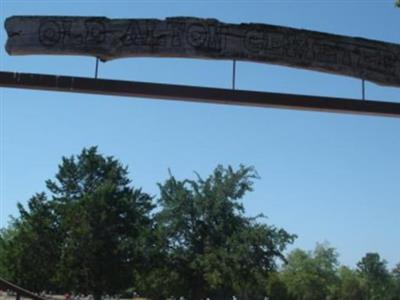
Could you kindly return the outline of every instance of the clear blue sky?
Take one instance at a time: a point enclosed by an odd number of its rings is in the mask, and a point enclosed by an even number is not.
[[[79,153],[83,147],[98,145],[102,153],[115,156],[129,166],[134,184],[157,196],[157,184],[167,178],[169,167],[178,178],[192,177],[194,170],[206,177],[217,164],[237,166],[241,163],[255,166],[261,177],[256,183],[254,192],[244,199],[248,215],[263,213],[269,217],[267,222],[299,235],[293,247],[312,249],[316,242],[328,241],[339,250],[341,263],[353,266],[366,252],[377,251],[393,266],[400,258],[400,119],[388,118],[188,103],[10,89],[0,89],[1,151],[0,169],[1,225],[6,226],[9,215],[16,215],[16,202],[25,202],[33,194],[45,189],[44,180],[53,177],[62,156]],[[18,1],[0,0],[0,22],[11,15],[62,15],[105,16],[113,18],[162,18],[172,16],[212,17],[227,22],[261,22],[400,43],[400,9],[394,9],[394,0],[358,1],[96,1]],[[100,65],[99,77],[108,78],[221,87],[230,87],[232,63],[228,61],[173,59],[119,59]],[[244,89],[360,98],[361,94],[361,81],[349,78],[261,64],[239,62],[237,66],[237,88]],[[6,32],[0,28],[0,70],[84,76],[93,76],[95,59],[86,57],[37,56],[11,57],[4,52]],[[400,101],[400,89],[381,87],[367,82],[366,91],[367,98],[377,100]]]

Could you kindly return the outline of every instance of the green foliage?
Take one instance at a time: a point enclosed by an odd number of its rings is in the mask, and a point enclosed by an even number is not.
[[[387,279],[388,275],[388,271],[386,265],[386,261],[380,259],[379,253],[367,253],[361,260],[357,265],[358,270],[363,278],[368,281],[373,282],[378,282],[382,283]]]
[[[134,270],[140,269],[145,251],[146,234],[151,232],[150,210],[154,209],[149,195],[131,187],[126,168],[112,157],[105,157],[97,153],[97,148],[84,149],[78,157],[63,158],[55,180],[48,180],[47,185],[52,197],[49,201],[44,193],[36,195],[29,200],[27,209],[18,204],[20,215],[8,230],[2,232],[0,243],[0,270],[8,278],[24,287],[37,292],[45,290],[58,291],[73,291],[79,293],[92,293],[97,299],[104,294],[114,294],[134,285]]]
[[[400,263],[398,263],[392,272],[392,290],[393,290],[392,294],[395,295],[392,300],[400,300]]]
[[[378,253],[367,253],[361,260],[357,265],[357,270],[359,273],[366,292],[367,298],[373,300],[378,300],[391,299],[388,297],[391,283],[389,271],[387,269],[385,260],[381,260]]]
[[[172,176],[160,187],[161,194],[159,202],[161,210],[155,217],[167,242],[168,254],[168,268],[177,271],[177,280],[171,284],[171,291],[195,300],[207,297],[230,298],[235,295],[242,299],[254,299],[255,295],[265,295],[266,279],[268,273],[276,268],[275,260],[284,258],[282,252],[295,238],[283,230],[257,222],[258,218],[249,218],[244,216],[244,208],[240,201],[248,191],[252,191],[253,179],[258,178],[254,169],[241,166],[237,171],[219,166],[214,171],[207,179],[203,179],[199,176],[194,180],[179,181]]]
[[[399,7],[400,7],[400,0],[396,0],[396,6]]]
[[[287,286],[289,294],[296,299],[309,300],[314,300],[325,299],[331,294],[331,290],[337,281],[337,275],[336,275],[338,264],[338,255],[335,249],[323,244],[318,244],[313,252],[308,252],[298,249],[294,250],[288,255],[287,262],[283,269],[282,276],[283,280]]]
[[[337,292],[338,299],[343,300],[361,300],[365,299],[365,293],[362,287],[361,279],[356,272],[352,270],[347,267],[341,267],[338,273],[339,279],[339,283],[338,287]]]
[[[399,280],[400,282],[400,264],[399,262],[393,270],[392,273],[395,280]]]
[[[6,228],[2,229],[0,232],[0,277],[5,278],[14,279],[13,272],[11,266],[11,261],[14,251],[12,243],[14,237],[18,232],[14,225],[15,224],[11,224]]]
[[[26,211],[21,204],[17,204],[20,214],[20,218],[14,221],[11,227],[2,233],[2,240],[5,259],[4,264],[9,278],[18,284],[36,292],[47,290],[56,290],[56,267],[60,252],[60,237],[57,225],[57,218],[54,212],[53,206],[47,199],[44,193],[33,196],[28,202],[28,208]]]
[[[281,276],[283,275],[278,272],[273,272],[269,275],[267,285],[267,293],[270,300],[289,300],[293,299],[293,298],[289,296],[289,294],[287,286],[283,280],[282,280]]]
[[[98,299],[105,294],[130,293],[134,291],[153,300],[184,296],[188,299],[232,299],[233,294],[239,299],[262,299],[267,296],[272,300],[400,300],[400,263],[390,272],[378,253],[367,253],[357,265],[357,270],[339,266],[337,251],[327,244],[318,244],[313,251],[293,250],[286,258],[283,254],[287,246],[296,238],[284,230],[261,222],[263,216],[246,217],[242,200],[253,188],[253,181],[259,177],[253,168],[241,166],[236,170],[219,166],[205,180],[199,176],[193,180],[177,180],[172,174],[163,184],[159,184],[160,192],[157,213],[152,215],[154,206],[149,195],[131,186],[127,170],[118,160],[98,154],[96,147],[82,150],[81,155],[63,158],[54,180],[47,180],[48,194],[42,193],[34,195],[25,207],[18,203],[19,216],[6,228],[0,231],[0,276],[36,292],[47,291],[59,293],[70,292],[92,294]]]
[[[287,264],[283,266],[282,272],[275,277],[274,281],[278,281],[279,291],[285,291],[285,286],[288,294],[275,298],[271,297],[271,299],[282,299],[305,300],[313,299],[338,300],[400,300],[400,263],[390,274],[386,267],[386,262],[380,259],[379,255],[375,253],[367,253],[365,257],[359,262],[356,271],[344,266],[338,268],[337,254],[334,248],[332,248],[326,245],[318,245],[313,252],[308,252],[298,249],[293,250],[287,257]],[[281,281],[284,286],[280,286]]]
[[[47,186],[52,192],[62,218],[61,227],[63,237],[59,267],[59,280],[68,288],[83,293],[91,293],[98,297],[104,294],[115,294],[131,286],[133,282],[134,268],[138,267],[143,251],[143,233],[149,230],[151,225],[149,216],[152,206],[150,196],[129,186],[130,181],[127,176],[127,169],[112,157],[104,157],[97,153],[97,149],[94,147],[89,149],[84,149],[78,157],[64,158],[56,176],[57,181],[48,181]]]

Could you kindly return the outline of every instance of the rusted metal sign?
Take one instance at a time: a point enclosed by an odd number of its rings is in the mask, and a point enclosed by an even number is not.
[[[282,65],[355,77],[371,81],[383,85],[400,87],[400,45],[371,40],[263,24],[229,24],[220,22],[214,19],[205,19],[182,17],[168,18],[164,20],[150,19],[110,19],[101,17],[15,16],[7,19],[5,25],[8,35],[6,50],[10,55],[44,54],[71,55],[86,55],[98,57],[104,61],[125,57],[174,57],[241,60]]]

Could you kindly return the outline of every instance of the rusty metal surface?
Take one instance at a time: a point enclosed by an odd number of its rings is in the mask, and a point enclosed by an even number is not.
[[[178,85],[138,82],[78,77],[49,75],[6,72],[0,72],[0,87],[65,92],[94,94],[155,99],[161,99],[187,101],[202,103],[211,103],[288,109],[303,110],[382,116],[400,117],[400,102],[391,102],[325,97],[302,95],[276,93],[249,91]]]

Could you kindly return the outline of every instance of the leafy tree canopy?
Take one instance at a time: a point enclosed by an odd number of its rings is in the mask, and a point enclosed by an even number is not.
[[[125,291],[135,292],[154,300],[183,296],[187,299],[224,299],[257,300],[267,296],[271,300],[400,300],[400,263],[389,272],[386,262],[376,253],[367,253],[359,262],[356,269],[339,267],[337,251],[328,244],[318,244],[313,251],[294,250],[284,257],[284,250],[296,237],[284,230],[265,223],[263,215],[252,217],[247,216],[242,202],[253,189],[253,181],[259,178],[254,168],[242,166],[236,168],[219,166],[205,179],[198,175],[193,179],[178,180],[171,174],[166,181],[159,185],[160,191],[156,213],[152,198],[140,189],[133,187],[128,175],[128,169],[116,159],[99,154],[95,146],[82,151],[79,155],[63,158],[54,178],[47,181],[48,192],[36,194],[28,200],[26,205],[18,204],[19,217],[11,220],[9,227],[0,231],[0,276],[36,292],[49,291],[56,293],[70,292],[92,294],[97,299],[106,294],[118,294]]]
[[[17,283],[33,291],[38,292],[45,290],[55,290],[56,282],[56,267],[60,253],[59,243],[60,239],[59,231],[57,225],[57,218],[54,212],[54,208],[43,192],[32,197],[28,202],[28,207],[26,210],[20,203],[18,206],[20,218],[13,221],[10,227],[2,233],[2,253],[4,258],[3,265],[7,275]]]
[[[164,183],[159,185],[161,193],[159,201],[161,211],[157,214],[156,219],[165,237],[168,247],[168,260],[170,264],[170,269],[177,270],[178,274],[175,284],[175,291],[180,291],[181,295],[195,300],[208,297],[226,298],[235,295],[243,299],[249,299],[256,293],[265,294],[266,285],[265,280],[269,272],[276,269],[276,259],[284,259],[283,251],[289,243],[292,243],[295,237],[280,229],[258,222],[258,217],[252,218],[244,216],[244,209],[241,199],[253,189],[253,180],[259,177],[253,168],[241,166],[238,170],[218,166],[208,178],[204,179],[199,176],[194,180],[177,180],[173,175]]]
[[[308,252],[298,249],[293,250],[288,256],[287,263],[283,268],[282,273],[282,277],[287,286],[289,294],[296,299],[309,300],[313,300],[326,299],[330,292],[330,288],[337,282],[338,255],[335,249],[326,244],[318,244],[313,252]]]
[[[50,289],[54,291],[59,289],[81,293],[91,293],[98,299],[105,293],[114,294],[132,286],[134,282],[134,269],[139,269],[145,252],[144,248],[146,237],[151,231],[151,222],[150,213],[153,208],[152,200],[149,195],[131,186],[127,170],[118,160],[99,154],[95,146],[82,151],[78,156],[64,157],[54,178],[46,182],[51,196],[50,201],[44,193],[38,194],[30,199],[26,209],[22,205],[18,205],[20,216],[15,222],[10,232],[4,232],[1,239],[3,254],[0,259],[5,262],[5,268],[13,280],[23,286],[37,292]]]
[[[359,273],[363,283],[367,294],[367,299],[387,299],[390,282],[390,275],[387,269],[387,263],[385,260],[381,260],[379,253],[367,253],[361,260],[357,265],[357,270]]]
[[[60,264],[60,278],[66,285],[76,289],[81,292],[92,292],[97,298],[106,293],[113,294],[129,287],[133,282],[133,270],[142,257],[143,233],[147,233],[151,225],[149,214],[153,207],[151,203],[151,197],[147,194],[130,186],[130,181],[127,175],[127,168],[122,166],[119,161],[111,157],[105,157],[97,153],[97,147],[86,149],[77,157],[63,158],[62,163],[56,176],[56,181],[47,181],[47,185],[54,196],[54,200],[61,204],[61,212],[64,216],[61,227],[64,234]]]

